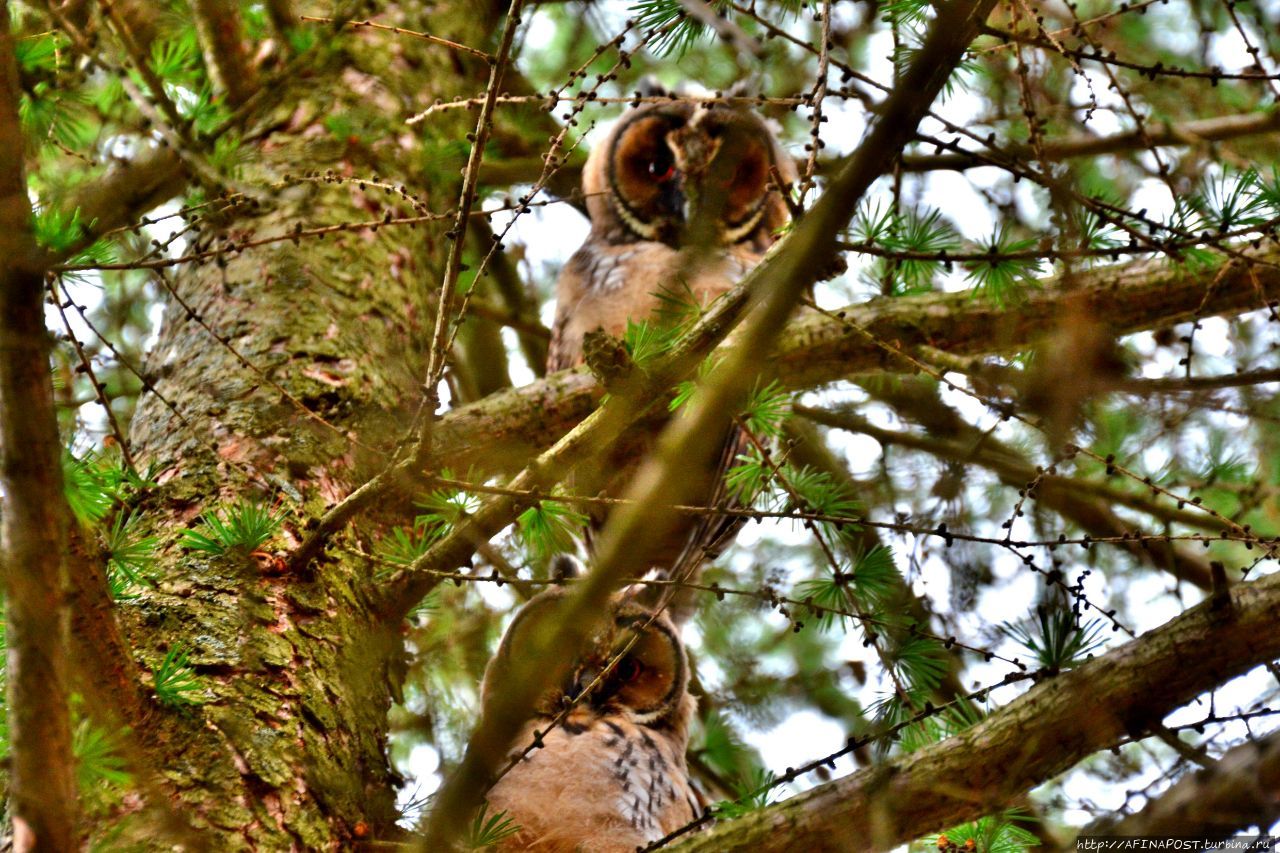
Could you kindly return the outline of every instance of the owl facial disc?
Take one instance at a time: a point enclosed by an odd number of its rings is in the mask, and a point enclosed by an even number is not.
[[[786,212],[770,214],[782,201],[770,184],[772,171],[788,174],[789,164],[781,164],[780,152],[761,119],[751,112],[716,104],[673,101],[634,110],[622,119],[609,138],[603,164],[589,165],[585,183],[589,194],[602,176],[609,211],[632,236],[676,246],[696,244],[729,245],[747,240]]]

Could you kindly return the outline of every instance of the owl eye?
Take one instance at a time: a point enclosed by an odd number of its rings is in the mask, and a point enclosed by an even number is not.
[[[647,164],[647,174],[658,183],[665,183],[673,178],[675,170],[674,162],[671,152],[664,148],[656,149]]]
[[[628,683],[635,681],[641,674],[643,670],[643,666],[633,658],[627,657],[620,661],[616,669],[616,676],[621,682]]]

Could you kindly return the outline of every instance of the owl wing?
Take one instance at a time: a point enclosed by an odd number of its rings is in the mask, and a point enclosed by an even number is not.
[[[729,288],[757,258],[730,256],[691,275],[686,282],[682,277],[683,262],[678,252],[663,244],[650,242],[613,245],[591,238],[568,261],[557,284],[557,306],[548,359],[548,371],[567,369],[582,364],[582,335],[600,327],[613,336],[622,336],[629,321],[653,317],[661,308],[674,280],[680,277],[684,294],[704,306]],[[656,545],[652,565],[688,582],[697,582],[703,562],[715,559],[730,542],[743,521],[740,517],[712,513],[686,517],[669,537]],[[633,478],[639,460],[653,448],[652,435],[628,437],[589,470],[578,471],[573,483],[585,494],[620,495]],[[739,429],[727,427],[720,452],[707,474],[706,487],[694,502],[707,507],[733,507],[741,505],[728,493],[723,476],[750,444]],[[593,551],[593,535],[607,522],[607,510],[593,511],[586,535],[587,551]],[[672,604],[678,621],[692,613],[694,596],[684,592]]]
[[[695,516],[691,527],[684,527],[683,548],[671,563],[670,573],[673,578],[682,582],[696,583],[700,580],[702,566],[717,559],[732,542],[745,520],[745,516],[714,512]],[[704,506],[718,510],[735,510],[747,507],[728,487],[727,475],[740,456],[749,452],[752,444],[746,434],[736,425],[731,425],[726,436],[715,464],[710,493],[706,496]],[[682,624],[694,612],[697,590],[682,589],[673,598],[669,606],[674,620]]]

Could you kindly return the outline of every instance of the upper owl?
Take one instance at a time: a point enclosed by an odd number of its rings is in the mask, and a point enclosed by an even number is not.
[[[583,182],[592,229],[587,239],[566,264],[557,283],[557,305],[547,369],[560,370],[581,363],[583,334],[598,328],[620,337],[630,322],[652,319],[664,303],[663,293],[677,292],[681,302],[691,299],[703,307],[728,290],[759,261],[789,219],[789,210],[775,179],[787,184],[798,180],[794,162],[782,149],[764,119],[748,108],[717,102],[672,99],[628,109],[593,150],[584,169]]]
[[[721,103],[672,99],[631,109],[616,123],[603,143],[594,147],[584,170],[583,186],[594,231],[609,244],[651,240],[679,248],[695,242],[712,245],[746,244],[761,252],[773,242],[773,233],[788,221],[788,209],[780,193],[772,187],[775,173],[787,184],[797,179],[794,163],[780,147],[763,119],[751,110]]]

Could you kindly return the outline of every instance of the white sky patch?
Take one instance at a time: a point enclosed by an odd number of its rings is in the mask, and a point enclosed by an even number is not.
[[[806,710],[794,713],[772,729],[744,733],[744,740],[760,752],[766,766],[780,773],[787,767],[796,766],[839,750],[845,743],[847,736],[842,727],[830,719],[814,712]]]
[[[533,382],[537,377],[525,359],[519,344],[518,334],[509,327],[503,327],[500,332],[506,350],[514,356],[509,359],[508,372],[513,384],[518,387]]]
[[[978,241],[988,239],[995,229],[996,221],[986,200],[963,174],[952,171],[940,171],[932,174],[920,198],[926,206],[941,209],[963,237],[970,240]]]
[[[1244,34],[1234,27],[1214,34],[1210,37],[1208,54],[1212,61],[1220,66],[1225,72],[1234,73],[1245,71],[1254,67],[1254,60],[1248,51],[1248,44],[1258,47],[1266,43],[1246,16],[1241,16],[1240,21]],[[1269,52],[1264,47],[1259,53],[1259,59],[1268,74],[1273,74],[1277,71],[1275,63],[1270,61]],[[1247,43],[1244,35],[1248,37]]]
[[[419,805],[424,798],[434,793],[440,786],[442,781],[439,774],[440,758],[438,751],[432,746],[425,744],[418,744],[411,749],[407,759],[400,763],[402,772],[406,775],[406,784],[397,793],[397,807],[402,811],[409,811],[408,818],[415,819],[419,813],[411,808],[415,805]]]

